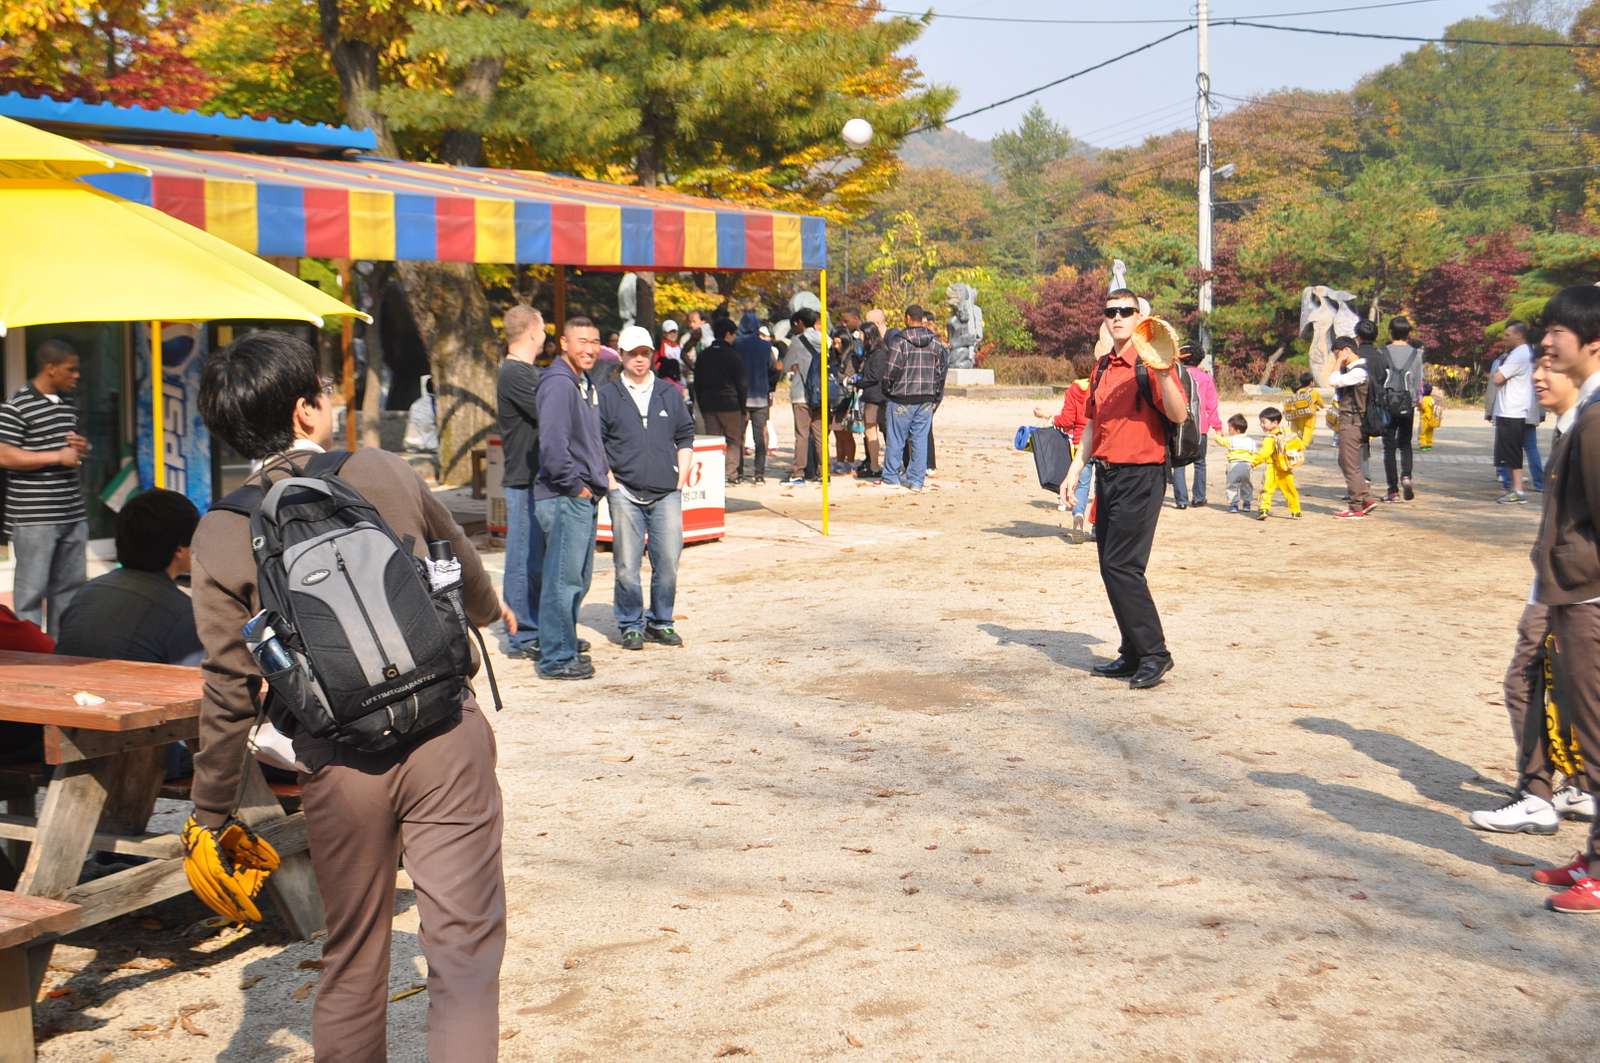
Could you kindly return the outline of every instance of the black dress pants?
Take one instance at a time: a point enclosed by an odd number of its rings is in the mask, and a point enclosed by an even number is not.
[[[1403,414],[1393,416],[1389,427],[1382,436],[1384,462],[1388,491],[1394,492],[1399,490],[1399,477],[1411,478],[1413,471],[1413,460],[1412,441],[1415,414],[1414,410]],[[1399,469],[1397,469],[1397,449],[1399,453]]]
[[[1167,486],[1165,465],[1127,465],[1096,463],[1096,538],[1101,576],[1121,635],[1119,655],[1131,660],[1170,659],[1161,623],[1146,580],[1146,570]]]

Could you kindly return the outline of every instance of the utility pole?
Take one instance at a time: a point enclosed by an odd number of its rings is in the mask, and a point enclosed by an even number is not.
[[[1209,0],[1197,0],[1197,125],[1198,159],[1197,191],[1198,205],[1198,263],[1203,274],[1198,293],[1198,308],[1200,319],[1198,339],[1204,368],[1212,371],[1212,344],[1208,318],[1213,308],[1213,290],[1210,274],[1213,267],[1212,240],[1212,178],[1213,174],[1210,132],[1209,29]]]

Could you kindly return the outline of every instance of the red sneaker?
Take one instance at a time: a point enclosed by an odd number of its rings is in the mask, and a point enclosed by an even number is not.
[[[1358,504],[1353,504],[1346,509],[1335,512],[1333,516],[1337,519],[1349,520],[1356,519],[1364,519],[1367,515],[1367,508],[1363,507]]]
[[[1600,880],[1585,876],[1571,888],[1549,898],[1549,906],[1555,911],[1570,914],[1600,914]]]
[[[1369,498],[1365,503],[1364,512],[1368,513],[1377,508],[1378,504],[1377,500],[1373,498]]]
[[[1582,854],[1578,854],[1568,864],[1558,868],[1543,868],[1535,870],[1531,876],[1533,881],[1542,885],[1567,889],[1588,878],[1590,874],[1587,863]]]

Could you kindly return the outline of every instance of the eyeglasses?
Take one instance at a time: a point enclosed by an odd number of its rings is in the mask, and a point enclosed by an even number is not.
[[[337,383],[330,378],[324,377],[319,380],[321,394],[327,396],[331,397],[337,394]]]
[[[1118,306],[1120,307],[1108,307],[1104,309],[1104,317],[1109,320],[1119,317],[1125,318],[1129,318],[1138,314],[1139,312],[1137,307]]]

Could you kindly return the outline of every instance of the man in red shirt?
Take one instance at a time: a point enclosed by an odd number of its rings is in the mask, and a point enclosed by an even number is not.
[[[1145,574],[1168,481],[1167,425],[1184,422],[1188,414],[1187,398],[1175,364],[1164,368],[1144,367],[1150,385],[1148,398],[1138,384],[1140,353],[1133,336],[1143,317],[1136,294],[1126,289],[1117,289],[1108,294],[1104,313],[1114,347],[1098,364],[1084,409],[1087,417],[1080,447],[1063,484],[1075,484],[1087,457],[1096,464],[1096,537],[1101,575],[1122,638],[1117,658],[1092,668],[1097,676],[1129,679],[1132,689],[1155,687],[1174,666]]]

